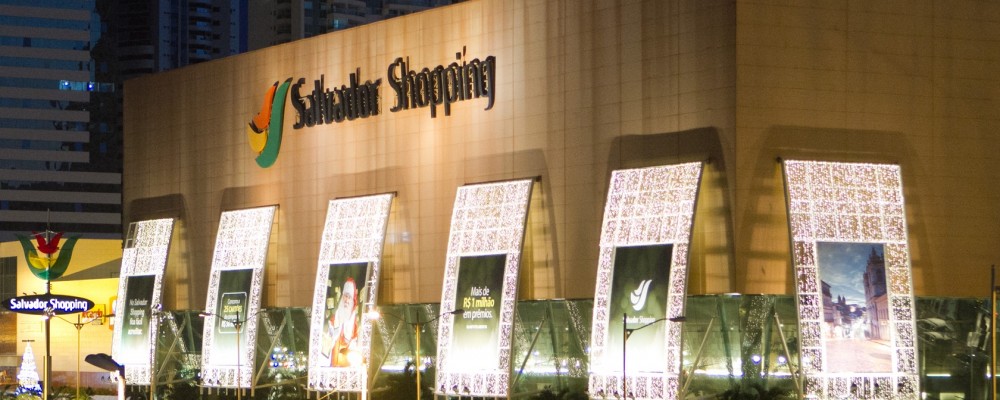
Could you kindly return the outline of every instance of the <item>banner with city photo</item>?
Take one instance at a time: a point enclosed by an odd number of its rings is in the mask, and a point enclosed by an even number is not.
[[[507,258],[505,254],[464,256],[459,259],[459,265],[455,297],[457,306],[465,312],[455,317],[451,347],[451,354],[457,355],[450,361],[452,368],[468,372],[497,369],[500,313],[503,288],[503,279]]]
[[[246,349],[247,336],[244,332],[249,302],[253,269],[233,269],[219,271],[219,288],[217,293],[216,309],[212,311],[215,316],[214,321],[211,364],[217,366],[236,366],[238,362],[239,352]]]
[[[921,392],[919,342],[914,336],[916,329],[912,279],[901,168],[894,164],[854,163],[782,159],[793,263],[795,267],[799,335],[797,342],[803,379],[813,383],[800,386],[800,398],[917,398]]]
[[[666,317],[668,302],[669,276],[672,260],[673,244],[657,244],[641,246],[619,247],[615,249],[609,308],[608,340],[605,356],[611,359],[623,359],[622,337],[627,329],[636,329],[649,324],[653,324],[632,332],[625,344],[626,367],[629,372],[663,373],[667,364],[665,337],[667,329],[667,322],[653,323]],[[627,322],[622,319],[627,314]]]
[[[830,373],[892,373],[892,340],[889,316],[889,304],[886,281],[884,246],[878,243],[830,242],[817,242],[816,247],[817,262],[821,283],[823,315],[823,334],[826,357],[826,371]]]
[[[150,365],[150,327],[152,299],[156,275],[137,275],[126,277],[125,289],[125,298],[123,302],[123,311],[122,325],[118,331],[120,351],[118,353],[117,361],[124,365]]]
[[[362,325],[370,322],[362,318],[369,291],[367,286],[370,263],[366,262],[330,264],[328,275],[324,317],[325,325],[322,331],[320,359],[318,365],[323,367],[360,368],[364,366],[362,354],[359,348],[359,334],[362,330]]]

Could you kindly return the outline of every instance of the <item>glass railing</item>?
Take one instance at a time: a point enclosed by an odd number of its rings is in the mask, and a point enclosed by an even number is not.
[[[944,399],[987,399],[990,391],[989,366],[991,354],[990,321],[989,302],[983,299],[967,298],[940,298],[918,297],[915,302],[921,387],[927,398]]]
[[[687,399],[737,398],[797,398],[800,391],[795,377],[799,361],[797,313],[793,295],[691,295],[687,300],[683,336],[681,389]],[[589,347],[593,300],[567,300],[521,301],[517,305],[512,343],[510,394],[512,398],[537,399],[586,399]],[[987,399],[989,392],[988,366],[991,354],[988,303],[982,299],[918,297],[915,304],[919,340],[921,388],[924,398]],[[420,366],[423,396],[433,398],[439,308],[437,304],[381,305],[381,317],[373,322],[369,399],[412,399],[416,397],[416,366]],[[300,308],[280,308],[260,312],[254,396],[247,392],[245,398],[304,398],[309,330],[308,310]],[[177,311],[162,319],[157,349],[159,398],[197,398],[201,392],[199,385],[202,321],[195,311]],[[336,398],[360,399],[359,394],[338,394]],[[145,393],[149,387],[131,387],[136,394]],[[420,322],[419,345],[415,322]],[[418,345],[421,360],[415,363]]]
[[[689,397],[698,398],[724,394],[734,399],[745,393],[768,393],[775,398],[794,397],[797,392],[793,371],[797,371],[798,350],[797,339],[798,334],[797,317],[794,299],[790,296],[750,295],[709,295],[688,297],[683,332],[682,360],[684,375],[681,388]]]

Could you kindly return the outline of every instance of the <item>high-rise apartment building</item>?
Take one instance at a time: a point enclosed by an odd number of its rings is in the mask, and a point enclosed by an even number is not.
[[[0,223],[0,241],[13,240],[13,234],[41,230],[49,223],[56,230],[79,233],[92,238],[121,237],[121,141],[115,83],[107,78],[111,67],[101,58],[109,53],[101,38],[102,25],[94,0],[58,0],[48,1],[0,0]]]
[[[252,3],[249,8],[249,17],[254,29],[249,31],[250,49],[257,49],[310,37],[338,30],[346,29],[381,20],[458,2],[458,0],[259,0]]]
[[[174,0],[153,2],[145,0],[122,0],[109,2],[107,11],[122,76],[125,79],[148,73],[164,71],[244,52],[248,50],[248,9],[247,0]]]
[[[13,234],[42,229],[50,222],[53,229],[95,237],[121,237],[121,93],[124,80],[150,73],[164,71],[265,47],[452,3],[452,0],[262,0],[251,3],[247,0],[56,0],[52,1],[0,0],[0,222],[0,241],[13,240]]]

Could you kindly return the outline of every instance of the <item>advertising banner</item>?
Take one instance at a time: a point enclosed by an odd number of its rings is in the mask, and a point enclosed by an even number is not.
[[[376,311],[375,302],[378,297],[379,273],[388,217],[395,194],[388,193],[329,200],[328,207],[317,263],[310,320],[307,388],[321,392],[366,392],[370,383],[368,366],[373,363],[371,357],[372,321],[364,317],[368,312]]]
[[[823,310],[827,371],[833,373],[849,372],[878,373],[892,373],[892,352],[889,345],[891,338],[889,330],[888,303],[883,245],[872,243],[853,243],[819,242],[816,247],[823,298]]]
[[[608,344],[609,351],[607,355],[613,358],[623,357],[621,348],[610,344],[622,343],[624,329],[636,329],[666,317],[670,266],[672,258],[672,244],[655,245],[617,248],[615,254],[611,293]],[[666,364],[665,352],[665,339],[667,323],[658,323],[633,332],[628,338],[627,346],[635,350],[632,357],[628,357],[626,366],[630,372],[663,372]],[[627,314],[627,322],[622,319]]]
[[[458,189],[452,215],[439,316],[432,317],[438,322],[437,372],[434,393],[449,396],[472,396],[507,397],[510,390],[513,341],[521,252],[534,178],[462,186]]]
[[[218,298],[216,305],[214,323],[214,345],[211,363],[217,366],[237,366],[237,358],[240,350],[245,350],[247,343],[246,335],[242,331],[247,321],[248,300],[251,287],[252,269],[241,269],[237,270],[220,270]]]
[[[685,398],[681,362],[682,331],[680,322],[685,314],[686,280],[690,249],[690,240],[703,166],[700,162],[612,171],[603,219],[596,281],[591,336],[588,391],[594,398],[605,399],[668,400]]]
[[[497,359],[501,298],[506,254],[496,255],[472,256],[460,257],[458,279],[455,296],[464,311],[462,315],[455,317],[451,351],[462,356],[452,359],[452,366],[469,371],[496,369]]]
[[[324,327],[322,337],[319,365],[327,367],[357,367],[363,365],[363,358],[359,348],[359,335],[362,324],[367,322],[362,319],[364,311],[362,305],[367,303],[367,287],[369,262],[356,263],[334,264],[329,266],[326,306],[324,314]]]
[[[202,386],[211,387],[248,388],[254,385],[254,371],[258,369],[257,350],[258,316],[260,310],[268,248],[273,222],[277,209],[274,205],[265,207],[226,211],[221,214],[212,261],[212,267],[206,299],[202,335],[201,380]]]
[[[150,353],[150,321],[155,279],[156,275],[127,276],[123,313],[122,325],[118,331],[120,348],[120,356],[115,359],[124,365],[137,364],[144,364],[149,362],[148,358]]]
[[[816,161],[782,160],[796,279],[796,296],[798,312],[800,365],[791,367],[800,370],[807,384],[797,388],[802,398],[918,398],[920,391],[916,327],[901,171],[899,165]]]
[[[112,356],[125,366],[126,381],[136,385],[149,385],[155,382],[154,368],[156,364],[154,346],[159,327],[159,321],[164,317],[161,305],[163,277],[169,252],[169,247],[173,233],[173,219],[168,218],[133,222],[129,225],[122,254],[120,277],[116,295],[110,299],[112,317],[109,326],[112,331]]]

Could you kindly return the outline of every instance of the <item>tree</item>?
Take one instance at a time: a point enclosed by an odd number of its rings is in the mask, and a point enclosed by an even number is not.
[[[24,394],[40,396],[42,391],[39,385],[39,378],[33,353],[30,343],[28,343],[22,358],[22,362],[20,367],[20,371],[17,376],[19,385],[16,393],[19,397]]]

